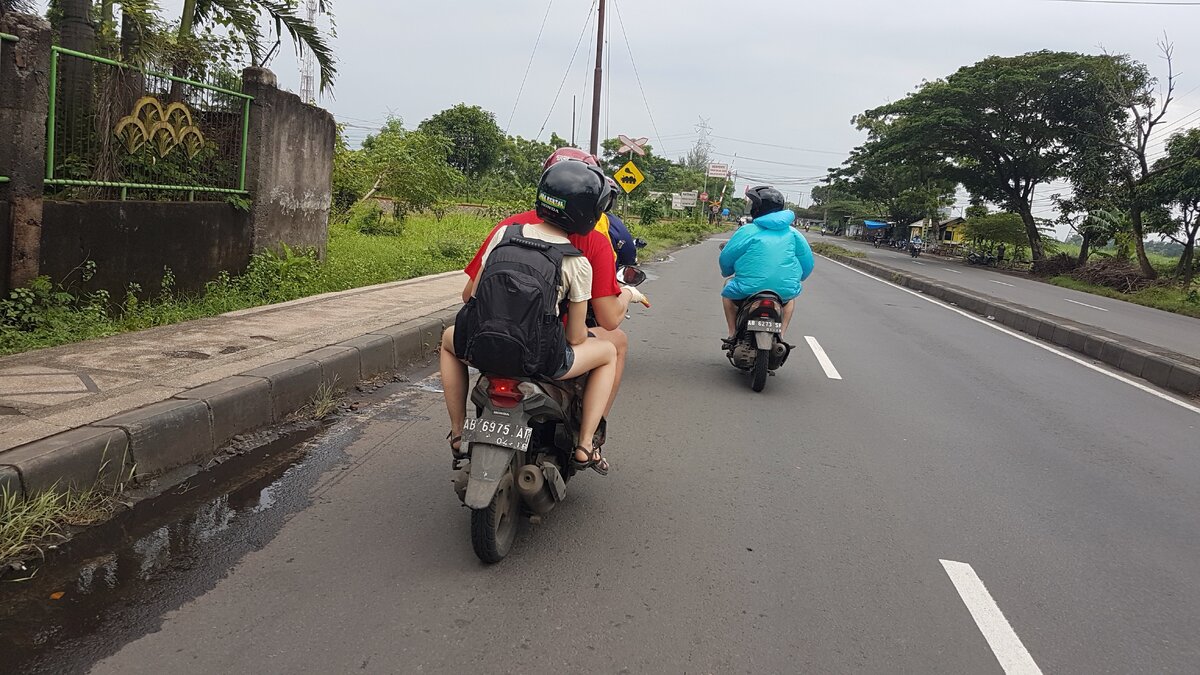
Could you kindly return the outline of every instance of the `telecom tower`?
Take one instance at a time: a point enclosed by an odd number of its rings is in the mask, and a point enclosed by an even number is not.
[[[306,103],[313,105],[317,104],[317,97],[314,73],[315,67],[315,58],[311,50],[306,50],[303,55],[301,63],[300,90],[300,97]],[[306,17],[310,25],[315,25],[315,21],[317,12],[318,0],[305,0],[306,6]]]

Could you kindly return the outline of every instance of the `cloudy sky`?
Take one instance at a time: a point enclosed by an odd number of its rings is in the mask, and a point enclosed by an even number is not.
[[[1160,72],[1164,64],[1155,45],[1166,30],[1177,43],[1178,98],[1172,120],[1200,124],[1200,81],[1200,43],[1189,39],[1200,22],[1200,7],[1072,3],[1043,0],[742,0],[733,4],[714,0],[662,1],[608,0],[608,52],[611,63],[602,132],[648,137],[661,155],[680,156],[695,142],[701,117],[710,125],[712,148],[719,159],[735,160],[740,174],[777,183],[794,199],[807,195],[813,181],[863,139],[848,122],[854,113],[903,96],[924,79],[938,78],[992,54],[1009,55],[1040,49],[1128,52]],[[398,2],[394,0],[342,0],[336,3],[340,75],[332,95],[321,102],[345,122],[371,128],[391,113],[414,125],[433,113],[460,102],[484,106],[513,134],[546,138],[551,131],[570,136],[572,95],[582,107],[589,91],[595,44],[594,19],[567,69],[588,17],[591,0],[444,0],[440,2]],[[285,53],[274,65],[285,87],[298,83],[294,58]],[[516,97],[532,53],[534,58],[522,94]],[[547,24],[535,54],[533,48],[544,16]],[[586,124],[580,121],[578,137],[586,144]],[[360,139],[368,129],[353,127],[350,135]],[[644,101],[633,65],[646,92]]]
[[[1200,21],[1200,6],[1097,4],[1043,0],[745,0],[734,2],[709,0],[608,0],[608,71],[603,135],[647,136],[660,154],[679,157],[695,142],[701,117],[708,122],[715,159],[734,161],[740,175],[779,185],[793,199],[805,198],[814,180],[863,139],[848,122],[853,114],[903,96],[924,79],[934,79],[993,54],[1010,55],[1041,49],[1127,52],[1161,72],[1164,65],[1155,44],[1166,32],[1175,40],[1179,95],[1170,119],[1183,125],[1200,124],[1200,43],[1190,39]],[[358,141],[391,113],[413,126],[433,113],[460,102],[484,106],[514,135],[547,138],[551,131],[570,137],[573,95],[583,110],[577,138],[586,146],[586,118],[595,48],[594,0],[334,0],[340,73],[332,95],[322,99]],[[298,65],[286,47],[272,65],[284,87],[298,89]],[[160,0],[172,17],[181,0]],[[527,66],[531,64],[522,94],[517,98]],[[533,52],[544,16],[546,28]],[[646,93],[643,100],[633,63]]]

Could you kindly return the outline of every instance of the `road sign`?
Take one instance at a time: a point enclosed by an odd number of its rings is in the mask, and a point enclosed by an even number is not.
[[[702,192],[699,196],[699,200],[703,202],[707,202],[709,198],[709,194],[706,192]]]
[[[682,195],[678,193],[674,193],[672,196],[672,204],[671,208],[674,210],[682,210],[686,207],[684,207]]]
[[[614,177],[617,182],[627,194],[629,193],[644,181],[645,177],[632,161],[629,161],[617,171]]]
[[[685,192],[679,193],[684,207],[689,208],[696,206],[698,198],[698,194],[695,190],[690,192]]]
[[[730,165],[721,163],[713,163],[708,166],[707,176],[713,178],[718,178],[723,179],[728,177],[730,172]]]
[[[643,146],[647,143],[649,139],[644,137],[643,138],[633,139],[624,135],[619,135],[618,138],[622,144],[617,152],[618,155],[626,153],[634,153],[640,156],[645,156],[646,152]]]

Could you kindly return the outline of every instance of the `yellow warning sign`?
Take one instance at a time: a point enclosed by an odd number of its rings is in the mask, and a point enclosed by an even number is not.
[[[629,161],[617,171],[614,177],[617,182],[627,194],[629,193],[644,181],[645,177],[632,161]]]

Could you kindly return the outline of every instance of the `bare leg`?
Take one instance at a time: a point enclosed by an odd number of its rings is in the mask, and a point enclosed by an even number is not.
[[[454,326],[450,326],[443,333],[439,356],[441,377],[445,401],[450,420],[452,438],[462,435],[466,414],[467,389],[469,384],[468,368],[453,352]],[[460,442],[452,446],[456,451],[460,446]]]
[[[784,308],[782,320],[783,326],[783,331],[785,334],[793,315],[796,303],[795,299],[794,299],[784,304]]]
[[[731,339],[735,335],[736,329],[735,325],[738,308],[737,303],[733,300],[722,296],[722,301],[724,313],[727,323],[728,335]]]
[[[596,338],[590,338],[583,343],[573,347],[576,358],[572,367],[560,380],[570,379],[590,372],[585,390],[579,434],[581,445],[588,448],[598,428],[613,387],[616,370],[616,347],[610,342]],[[575,457],[577,461],[588,461],[588,455],[581,456],[581,450],[576,449]]]
[[[612,343],[616,349],[616,372],[611,393],[604,411],[604,416],[608,417],[614,404],[622,380],[629,343],[627,334],[619,328],[611,331],[600,328],[592,328],[591,330],[598,338]]]

